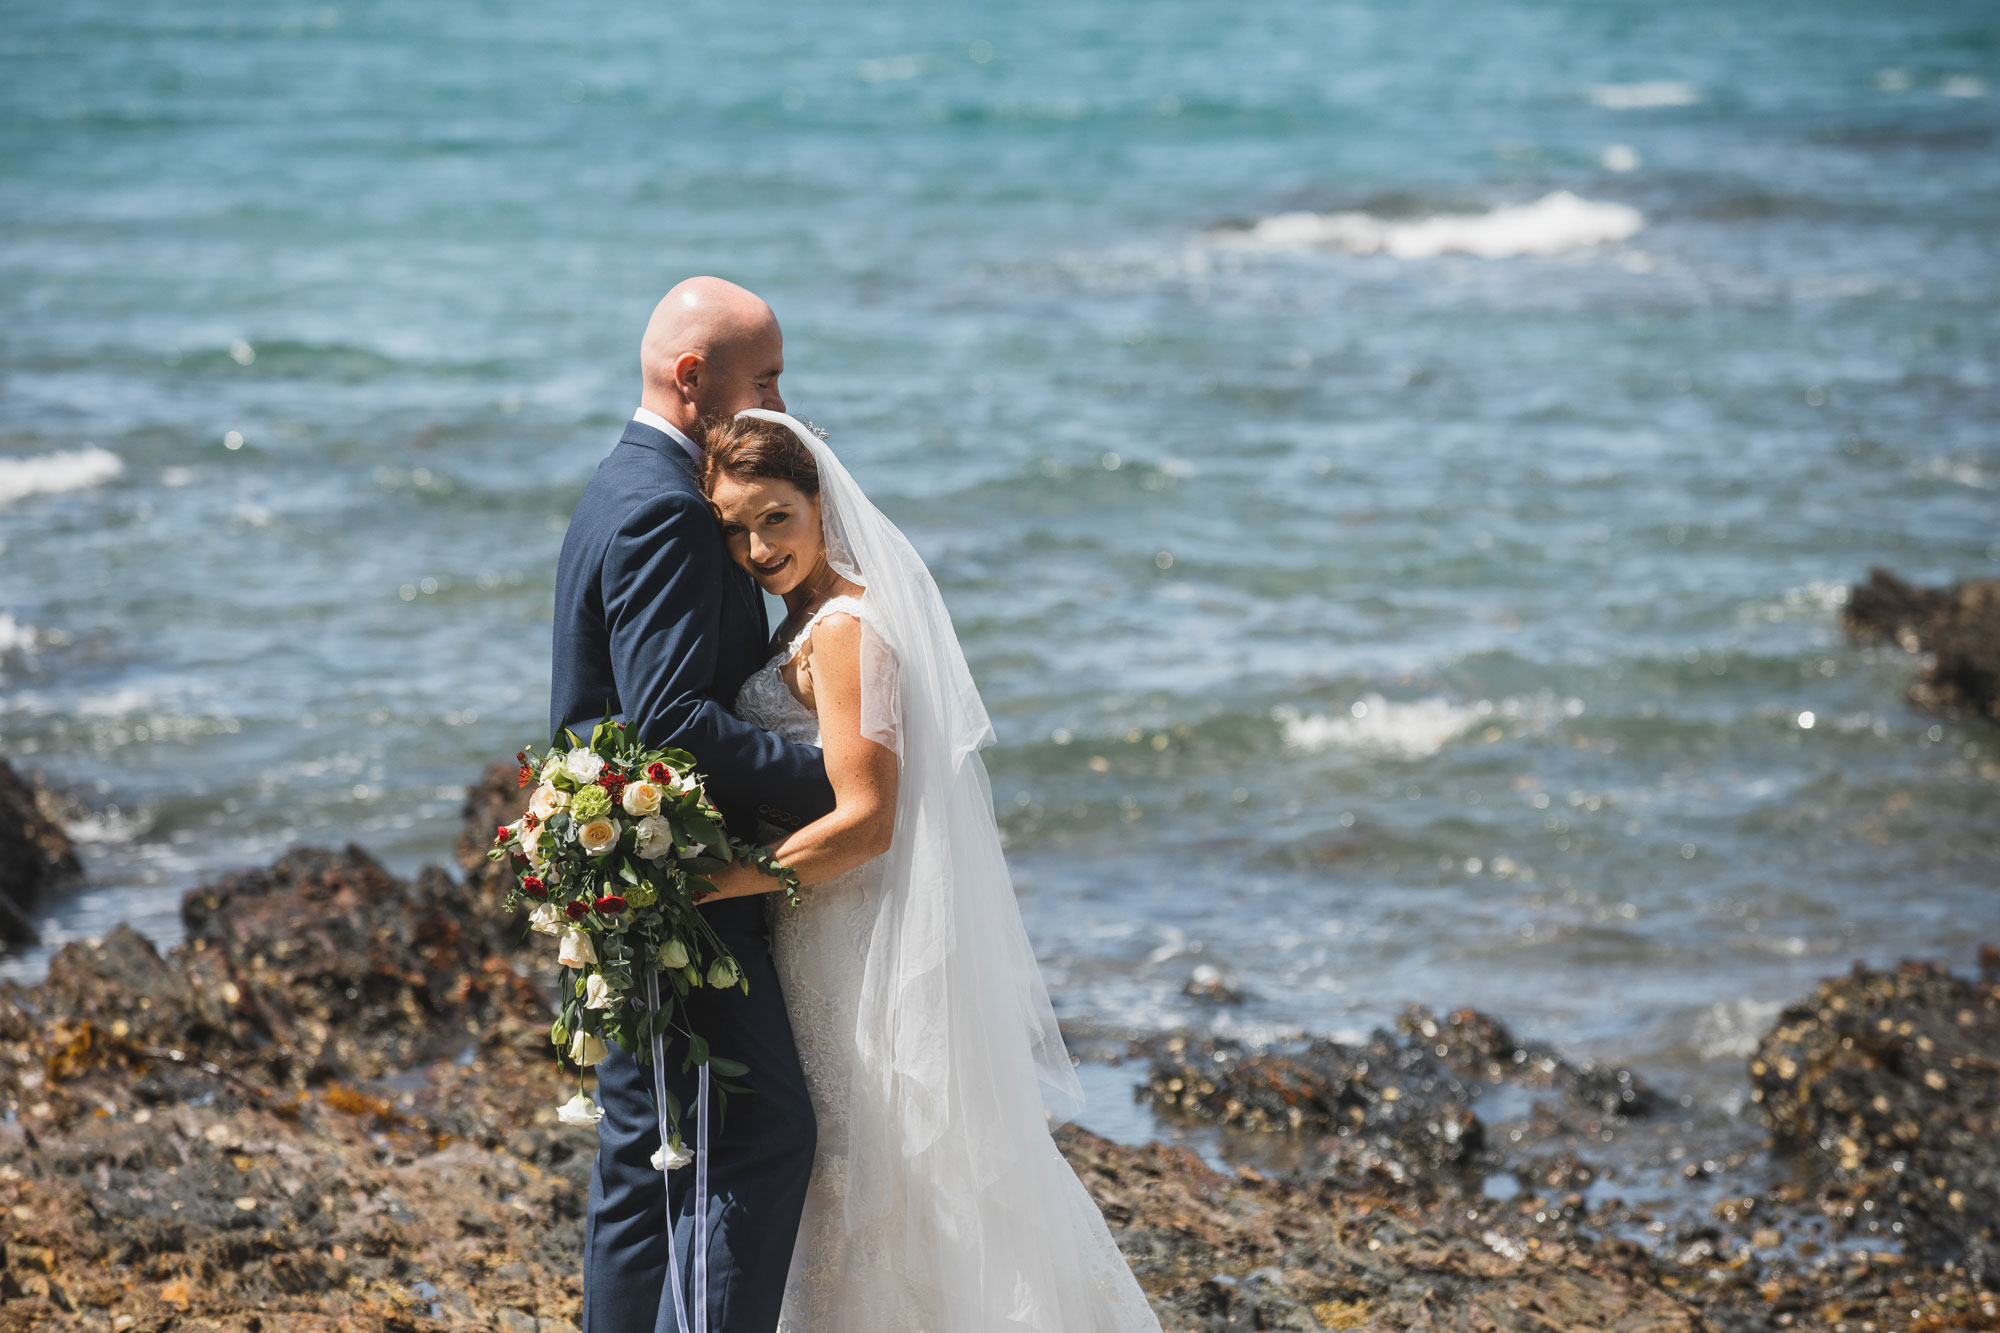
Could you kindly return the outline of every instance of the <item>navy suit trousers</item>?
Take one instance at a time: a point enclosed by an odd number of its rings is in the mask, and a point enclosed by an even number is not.
[[[750,991],[697,989],[689,998],[688,1021],[710,1041],[713,1053],[749,1064],[749,1095],[730,1095],[724,1117],[711,1105],[710,1201],[708,1215],[709,1327],[712,1333],[772,1333],[777,1322],[817,1141],[815,1123],[770,950],[762,898],[718,903],[704,910],[734,954],[750,984]],[[669,1203],[666,1180],[648,1161],[660,1144],[650,1069],[615,1047],[596,1067],[598,1103],[604,1108],[589,1198],[584,1267],[583,1333],[675,1333],[666,1239],[660,1220]],[[671,1172],[671,1206],[685,1296],[693,1319],[693,1164]],[[668,1043],[667,1085],[683,1105],[683,1141],[694,1146],[696,1073],[679,1069],[685,1045]]]

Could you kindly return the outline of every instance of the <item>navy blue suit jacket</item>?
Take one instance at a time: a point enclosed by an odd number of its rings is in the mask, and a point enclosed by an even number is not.
[[[634,420],[586,486],[569,525],[558,563],[553,637],[551,735],[567,725],[585,738],[608,711],[636,727],[643,744],[684,748],[695,756],[711,797],[733,831],[752,836],[757,817],[790,829],[829,813],[835,803],[818,748],[792,744],[733,715],[728,709],[743,681],[767,658],[769,629],[761,598],[747,574],[731,562],[688,455],[669,435]]]

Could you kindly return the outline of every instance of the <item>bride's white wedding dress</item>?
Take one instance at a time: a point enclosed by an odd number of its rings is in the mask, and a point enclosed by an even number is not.
[[[931,863],[893,848],[882,857],[805,890],[799,909],[773,899],[773,952],[818,1124],[818,1147],[780,1324],[781,1333],[1157,1333],[1159,1326],[1095,1205],[1053,1144],[1017,1014],[989,1013],[980,1032],[938,1021],[919,1039],[940,1049],[908,1051],[860,1038],[895,1005],[915,998],[882,959],[897,956],[876,934],[909,930],[910,907],[897,896],[922,898],[925,885],[897,882]],[[780,671],[826,615],[847,614],[870,626],[872,607],[843,596],[825,603],[782,651],[744,684],[736,702],[738,715],[796,742],[820,742],[818,716],[792,695]],[[895,1070],[950,1065],[949,1098],[934,1122],[897,1100],[900,1085],[922,1101],[921,1075],[899,1085]],[[965,993],[976,997],[996,980],[963,954]],[[984,950],[1019,965],[996,932]],[[897,988],[897,995],[869,994],[869,986]],[[996,1052],[1019,1050],[1011,1063]]]

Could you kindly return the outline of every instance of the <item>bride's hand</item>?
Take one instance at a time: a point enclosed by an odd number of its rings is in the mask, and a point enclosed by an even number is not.
[[[727,868],[706,877],[717,886],[717,892],[700,898],[697,903],[703,904],[776,891],[782,887],[781,881],[764,873],[753,865],[733,861]]]

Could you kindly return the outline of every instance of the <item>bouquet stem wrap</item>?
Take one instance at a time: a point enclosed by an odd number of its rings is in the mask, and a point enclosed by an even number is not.
[[[663,1162],[662,1173],[666,1186],[665,1219],[668,1245],[671,1295],[678,1333],[708,1333],[707,1268],[707,1228],[709,1129],[709,1072],[705,1063],[698,1070],[696,1126],[696,1173],[692,1245],[694,1262],[692,1327],[683,1293],[671,1203],[670,1166]],[[664,1035],[655,1025],[651,1035],[653,1082],[662,1144],[669,1142],[670,1126],[664,1074]],[[647,975],[648,1004],[653,1013],[658,1013],[659,999],[657,975]]]

